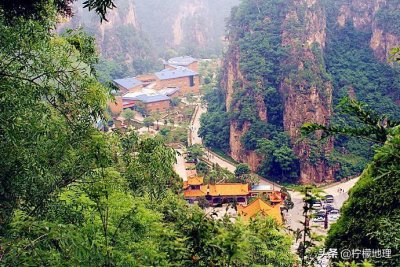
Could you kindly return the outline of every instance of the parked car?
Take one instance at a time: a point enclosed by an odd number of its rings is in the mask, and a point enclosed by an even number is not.
[[[331,210],[328,214],[328,220],[333,221],[337,220],[340,216],[340,214],[339,210],[335,209]]]
[[[333,205],[329,204],[325,204],[327,205],[324,205],[324,209],[329,212],[330,212],[330,211],[335,209]]]
[[[325,217],[326,213],[326,210],[322,209],[318,210],[315,214],[317,216],[321,216]]]
[[[313,206],[311,206],[315,209],[319,209],[322,208],[322,204],[321,200],[316,200],[314,201],[313,202]]]
[[[325,220],[325,216],[318,216],[317,214],[317,216],[313,218],[313,222],[324,222]]]
[[[334,202],[334,198],[333,195],[326,195],[325,198],[325,202],[328,203],[333,203]]]

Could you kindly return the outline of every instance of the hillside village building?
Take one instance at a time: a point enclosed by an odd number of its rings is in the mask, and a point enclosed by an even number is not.
[[[139,91],[142,87],[143,89],[143,82],[135,78],[126,78],[122,79],[118,79],[114,80],[114,84],[118,87],[120,94],[123,95],[130,92],[134,92]]]
[[[135,106],[139,106],[144,108],[148,113],[157,112],[163,112],[170,108],[170,99],[168,96],[161,94],[152,94],[141,92],[136,92],[134,93],[129,93],[123,96],[122,99],[123,108],[135,108]]]
[[[175,86],[180,88],[180,96],[184,96],[186,94],[199,94],[199,89],[200,79],[198,73],[191,70],[187,68],[179,66],[177,69],[165,69],[159,72],[155,72],[156,80],[156,89],[160,89],[168,87]]]
[[[183,96],[187,94],[199,94],[200,77],[197,72],[198,66],[198,60],[188,56],[170,59],[164,66],[164,69],[159,72],[121,79],[117,79],[113,81],[119,90],[119,96],[115,96],[115,100],[109,103],[109,107],[112,113],[117,114],[122,112],[126,108],[130,108],[134,109],[135,105],[143,106],[147,112],[162,112],[166,110],[170,107],[170,98]]]
[[[175,57],[170,59],[166,62],[164,62],[164,68],[167,69],[176,69],[179,67],[184,67],[189,69],[195,72],[198,72],[198,60],[190,56],[182,56],[180,57]]]

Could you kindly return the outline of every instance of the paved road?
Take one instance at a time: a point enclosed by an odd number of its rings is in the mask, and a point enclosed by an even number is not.
[[[348,181],[330,186],[326,187],[321,195],[329,194],[334,196],[334,201],[333,205],[336,209],[340,209],[342,207],[344,202],[348,199],[348,194],[349,190],[353,187],[358,180],[358,178],[355,178]],[[288,211],[288,217],[287,225],[290,229],[295,230],[303,227],[300,222],[304,220],[303,214],[303,194],[295,191],[290,193],[292,200],[294,204],[294,208]],[[317,233],[322,234],[326,234],[327,230],[323,229],[323,222],[312,222],[310,224]],[[339,192],[338,190],[339,188],[344,190],[344,192]]]
[[[192,144],[202,144],[202,140],[200,136],[199,138],[199,133],[198,133],[200,126],[200,118],[202,114],[207,112],[207,109],[200,104],[198,106],[198,110],[190,126],[191,127],[192,137],[191,135],[192,141],[191,139]]]
[[[191,140],[192,144],[202,144],[202,140],[198,133],[200,126],[200,118],[203,113],[207,112],[207,108],[202,106],[201,104],[198,104],[198,110],[193,120],[191,125],[190,125],[192,132]],[[216,154],[208,150],[205,150],[205,155],[209,161],[222,167],[233,173],[235,172],[236,168],[236,166],[230,162],[222,158]],[[276,185],[277,184],[273,185],[270,181],[261,178],[259,184],[268,185],[269,185],[275,190],[280,190],[280,186]]]
[[[201,115],[207,112],[207,108],[203,106],[200,104],[198,104],[198,110],[190,126],[192,131],[191,140],[192,144],[202,144],[202,138],[199,136],[200,120]],[[204,150],[205,152],[205,156],[209,161],[222,167],[233,173],[236,169],[235,165],[223,159],[216,154],[208,150]]]
[[[181,177],[183,181],[187,181],[187,174],[185,166],[185,161],[183,155],[183,151],[179,149],[176,151],[180,153],[176,155],[177,162],[178,163],[174,164],[174,169],[177,174]]]

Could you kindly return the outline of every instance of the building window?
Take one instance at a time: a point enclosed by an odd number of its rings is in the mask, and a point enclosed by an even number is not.
[[[194,76],[189,76],[190,86],[191,87],[193,87],[195,85],[194,82]]]

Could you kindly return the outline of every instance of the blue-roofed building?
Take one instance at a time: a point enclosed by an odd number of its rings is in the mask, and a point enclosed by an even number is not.
[[[114,84],[118,87],[122,95],[128,92],[132,92],[139,91],[143,86],[143,82],[133,77],[128,78],[118,79],[113,80]]]
[[[198,71],[198,60],[190,56],[181,56],[179,57],[175,57],[170,59],[166,62],[164,64],[165,69],[175,69],[179,67],[179,66],[188,68],[189,69],[196,72]]]
[[[159,72],[156,72],[155,74],[158,79],[163,80],[175,79],[184,77],[188,77],[198,75],[198,73],[191,70],[187,68],[183,67],[179,67],[176,69],[165,69]]]
[[[165,95],[169,97],[175,97],[179,95],[180,88],[178,87],[166,87],[168,88],[164,88],[160,90],[158,90],[158,93],[161,94]]]
[[[132,93],[128,93],[122,97],[123,109],[129,108],[138,110],[145,109],[148,113],[157,112],[162,112],[167,110],[170,106],[170,97],[163,94],[155,93],[137,92]]]
[[[149,95],[144,94],[137,96],[137,100],[141,101],[142,102],[147,104],[149,103],[153,103],[163,101],[168,101],[171,99],[167,96],[163,95]]]
[[[183,95],[191,93],[192,94],[199,94],[199,87],[200,81],[199,74],[196,72],[187,68],[179,66],[175,69],[165,69],[159,72],[155,72],[156,82],[156,89],[160,90],[164,88],[171,87],[180,87],[179,95],[183,96]]]

